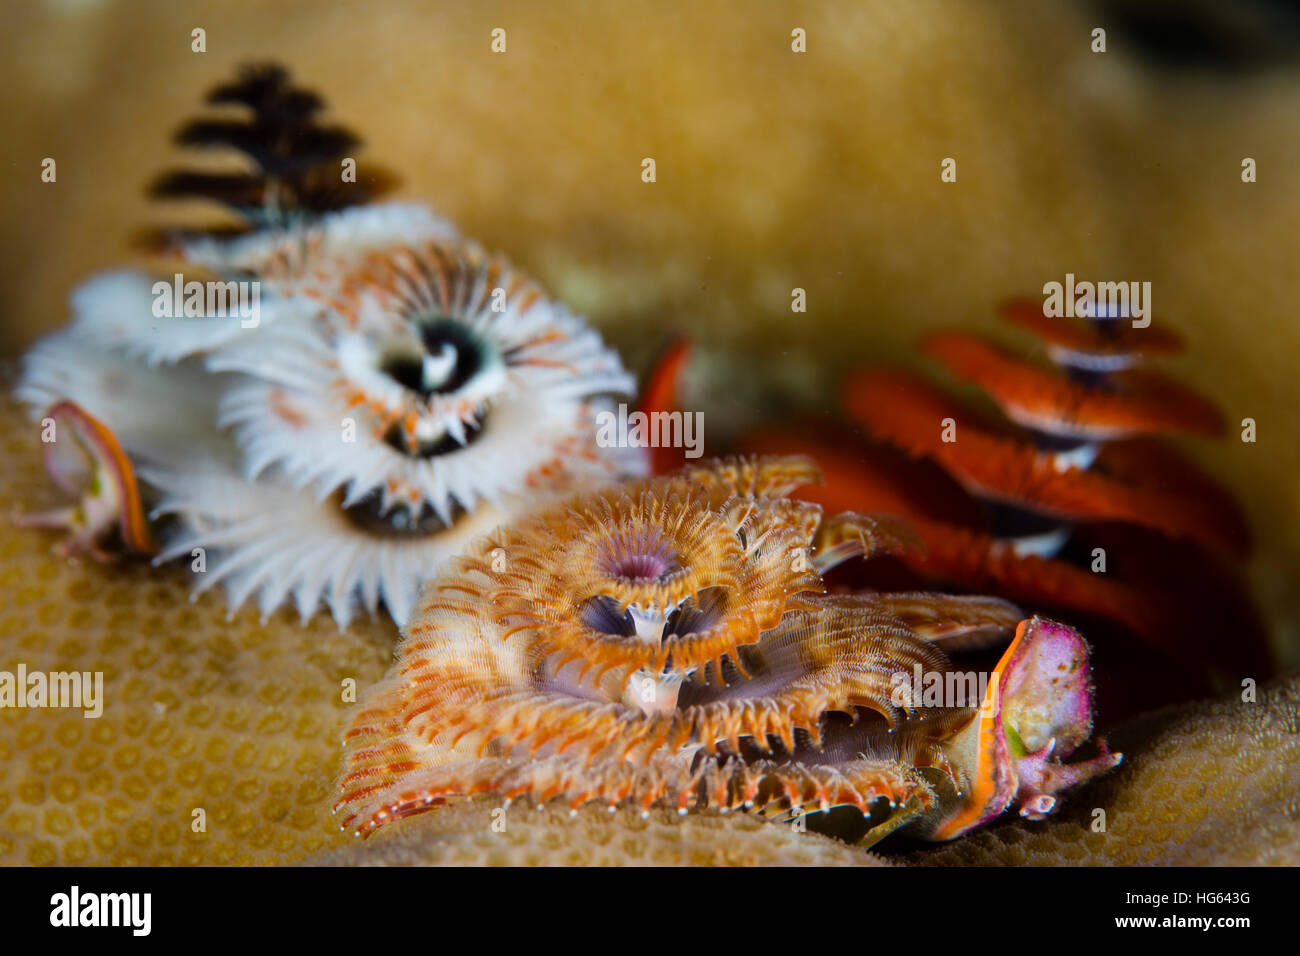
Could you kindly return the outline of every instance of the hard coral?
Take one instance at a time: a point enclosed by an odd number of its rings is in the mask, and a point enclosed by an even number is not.
[[[227,620],[224,607],[210,597],[191,604],[185,575],[174,569],[155,571],[139,564],[65,560],[42,535],[6,530],[0,537],[0,672],[102,671],[102,716],[87,719],[81,709],[0,707],[0,865],[265,865],[291,861],[341,842],[329,812],[329,781],[335,766],[340,723],[346,712],[343,680],[369,684],[381,676],[389,654],[389,629],[376,621],[355,622],[346,636],[321,618],[304,627],[283,611],[262,623],[249,611]],[[0,449],[7,465],[0,473],[0,519],[53,498],[40,458],[39,426],[27,423],[15,402],[0,397]]]
[[[373,840],[318,854],[303,861],[307,865],[336,866],[483,865],[504,866],[888,866],[887,860],[830,838],[751,815],[701,813],[682,818],[668,810],[655,810],[647,818],[628,808],[612,814],[600,807],[587,807],[574,814],[559,806],[502,809],[498,800],[481,796],[381,831]]]

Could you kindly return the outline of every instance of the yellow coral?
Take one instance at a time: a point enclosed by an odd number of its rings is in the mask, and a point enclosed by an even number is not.
[[[682,818],[666,810],[654,811],[647,820],[627,808],[612,814],[601,808],[588,808],[571,817],[564,807],[516,807],[501,813],[499,801],[479,798],[401,822],[363,843],[319,854],[305,861],[313,865],[365,866],[392,865],[610,866],[614,865],[697,866],[888,866],[887,860],[823,836],[748,815],[701,813]]]

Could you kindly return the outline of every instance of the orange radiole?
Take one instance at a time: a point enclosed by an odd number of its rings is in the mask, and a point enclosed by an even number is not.
[[[986,753],[965,746],[966,732],[994,700],[921,698],[913,674],[942,677],[952,670],[945,648],[993,645],[1006,639],[1021,613],[1001,599],[924,593],[827,595],[822,575],[843,561],[904,551],[918,544],[909,527],[896,518],[848,513],[827,517],[818,506],[788,496],[820,476],[807,458],[726,459],[580,496],[500,528],[480,540],[431,584],[400,642],[391,673],[357,705],[345,735],[345,761],[335,811],[344,827],[362,836],[393,820],[482,792],[537,801],[675,806],[681,812],[706,808],[788,814],[848,806],[955,835],[1009,807],[1022,789],[986,794],[976,781],[1012,771],[1008,747]],[[1064,762],[1091,731],[1091,699],[1086,646],[1071,629],[1037,620],[1021,627],[1028,645],[1066,648],[1076,672],[1067,706],[1024,707],[1017,730],[1021,738],[1057,737],[1063,745],[1042,756],[1032,783],[1033,813],[1051,812],[1041,800],[1114,765],[1111,757],[1067,768]],[[1038,669],[1046,651],[1021,668],[1025,686],[1057,687]],[[948,819],[967,812],[971,799],[983,801],[966,822]]]

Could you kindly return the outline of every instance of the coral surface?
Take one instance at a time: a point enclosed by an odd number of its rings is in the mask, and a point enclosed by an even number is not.
[[[491,830],[490,813],[477,803],[399,822],[362,846],[340,833],[329,810],[347,704],[341,682],[352,677],[362,689],[380,680],[391,656],[393,633],[379,620],[357,621],[343,635],[323,617],[303,627],[285,610],[261,624],[250,608],[228,623],[223,602],[211,594],[190,604],[185,574],[138,565],[67,561],[55,555],[49,535],[7,529],[0,537],[0,587],[7,598],[0,615],[0,668],[104,670],[104,716],[89,721],[76,711],[0,709],[0,864],[272,864],[314,859],[320,862],[777,862],[843,863],[866,855],[814,834],[736,814],[641,821],[633,811],[611,817],[603,807],[588,808],[571,821],[565,809],[529,816],[512,809],[505,837]],[[1260,704],[1205,704],[1113,734],[1127,761],[1110,779],[1078,793],[1052,821],[1009,823],[907,859],[923,863],[1300,862],[1300,682],[1293,680],[1262,693]],[[31,430],[14,402],[0,403],[0,448],[8,465],[0,475],[0,515],[39,506],[53,498]],[[1093,807],[1108,807],[1108,833],[1089,831]],[[193,810],[205,809],[206,830],[195,833]]]
[[[647,819],[629,808],[612,814],[600,807],[588,807],[572,815],[565,807],[552,805],[539,810],[519,805],[501,813],[499,800],[479,798],[407,820],[367,841],[316,855],[305,861],[309,865],[365,866],[386,865],[615,865],[794,866],[888,866],[885,859],[812,832],[798,832],[791,825],[765,821],[754,816],[705,812],[683,818],[668,810],[654,810]]]

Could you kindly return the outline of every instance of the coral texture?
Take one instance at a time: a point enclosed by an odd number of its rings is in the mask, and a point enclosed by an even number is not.
[[[657,810],[645,817],[628,807],[611,814],[604,807],[588,807],[573,814],[564,806],[501,808],[500,801],[482,796],[411,819],[378,833],[372,840],[317,854],[303,861],[307,865],[336,866],[451,865],[526,866],[887,866],[885,859],[824,836],[754,816],[705,812],[682,817],[668,810]]]
[[[351,677],[363,688],[381,680],[391,654],[390,629],[377,621],[356,621],[344,635],[325,619],[302,626],[285,611],[260,624],[249,609],[227,622],[223,605],[211,595],[190,604],[185,575],[126,563],[111,566],[60,559],[40,533],[13,530],[0,535],[0,584],[7,601],[0,615],[0,670],[81,668],[105,671],[104,715],[91,721],[69,710],[0,708],[0,865],[91,864],[277,864],[314,858],[322,862],[623,862],[631,854],[646,862],[704,861],[841,864],[863,852],[741,814],[641,819],[634,810],[613,816],[597,805],[571,819],[563,806],[541,813],[512,807],[505,840],[492,830],[487,804],[470,803],[394,823],[360,846],[339,831],[329,811],[340,736],[349,711],[340,683]],[[1300,862],[1295,794],[1300,791],[1300,682],[1270,689],[1257,705],[1206,704],[1119,732],[1111,742],[1126,749],[1126,764],[1108,781],[1081,792],[1051,821],[1000,825],[909,859],[910,863]],[[8,465],[0,475],[0,515],[53,498],[29,424],[12,401],[0,402],[0,448]],[[1108,807],[1110,833],[1093,835],[1086,827],[1096,806]],[[192,831],[194,808],[206,809],[206,831]]]

